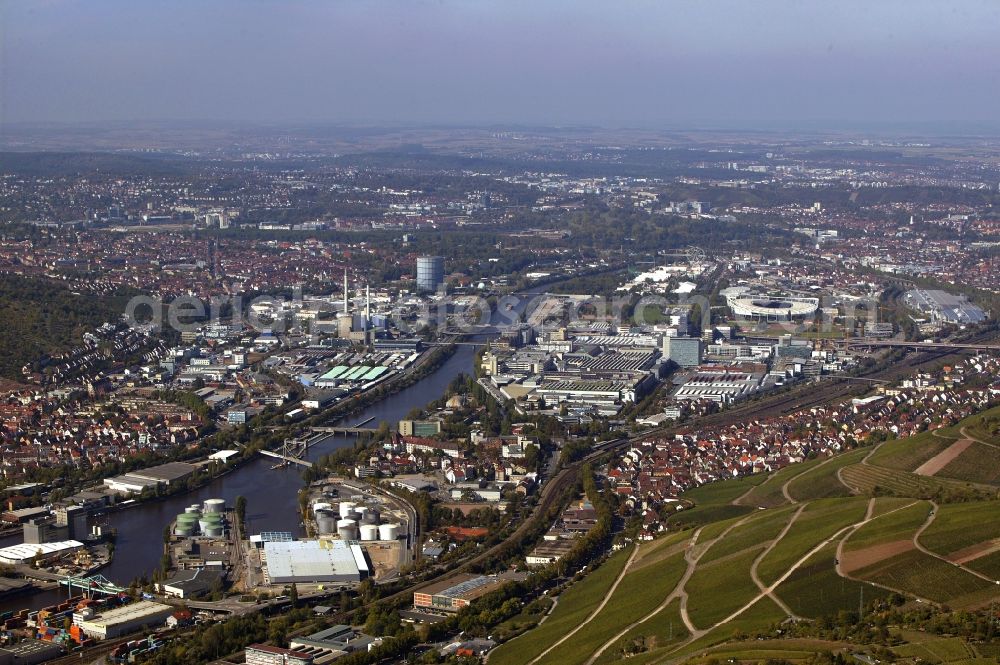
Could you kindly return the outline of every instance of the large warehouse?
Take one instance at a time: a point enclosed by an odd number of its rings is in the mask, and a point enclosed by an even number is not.
[[[36,544],[19,544],[0,549],[0,563],[9,564],[23,564],[31,562],[37,556],[39,561],[46,561],[66,555],[83,548],[83,543],[75,540],[68,540],[56,542]]]
[[[167,617],[177,610],[174,606],[148,601],[139,601],[95,615],[89,608],[74,614],[73,621],[85,635],[99,640],[110,639],[138,631],[139,629],[163,625]]]
[[[198,468],[194,465],[182,462],[171,462],[164,464],[131,472],[123,475],[105,479],[104,483],[110,490],[126,494],[139,493],[147,487],[154,488],[158,486],[166,486],[174,482],[185,480]]]
[[[267,578],[271,584],[339,582],[343,583],[358,582],[368,577],[370,573],[370,567],[361,546],[340,540],[306,540],[285,542],[264,542],[263,552]]]

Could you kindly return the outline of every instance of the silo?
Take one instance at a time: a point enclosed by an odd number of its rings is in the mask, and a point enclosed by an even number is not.
[[[316,519],[317,529],[320,535],[327,535],[337,533],[337,515],[332,511],[324,510],[316,512]]]
[[[190,506],[185,509],[185,513],[199,515],[200,517],[201,511],[200,506],[196,505],[194,506]]]
[[[314,515],[320,512],[320,511],[329,510],[333,507],[329,502],[316,502],[313,506]]]
[[[209,531],[221,530],[222,526],[222,518],[220,513],[207,513],[198,520],[199,527],[204,535],[210,535]]]
[[[342,519],[349,519],[350,514],[355,510],[356,504],[352,502],[341,502],[339,508],[339,513]]]
[[[178,523],[174,529],[174,535],[182,537],[190,537],[194,535],[194,531],[191,526]]]
[[[378,540],[379,530],[378,525],[368,524],[363,524],[360,528],[361,541],[374,541]]]
[[[354,520],[342,519],[337,522],[337,532],[341,539],[346,540],[358,540],[358,531],[357,524]]]
[[[378,510],[369,508],[365,510],[363,514],[362,521],[365,524],[374,524],[376,525],[380,523],[380,514]]]
[[[220,524],[214,526],[210,526],[204,529],[204,535],[208,537],[213,537],[218,538],[223,536],[224,530],[223,526]]]
[[[378,526],[379,540],[385,541],[398,540],[400,524],[382,524]]]
[[[205,500],[204,503],[204,513],[221,513],[225,511],[226,507],[226,503],[224,499],[216,498]]]
[[[183,513],[177,516],[175,531],[181,531],[183,535],[192,535],[197,532],[198,526],[198,516],[188,513]]]

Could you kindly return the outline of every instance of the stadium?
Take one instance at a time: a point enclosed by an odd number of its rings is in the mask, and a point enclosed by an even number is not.
[[[800,320],[814,315],[819,306],[819,299],[810,297],[792,297],[761,295],[741,294],[734,297],[727,297],[727,303],[735,317],[763,321],[787,321]]]

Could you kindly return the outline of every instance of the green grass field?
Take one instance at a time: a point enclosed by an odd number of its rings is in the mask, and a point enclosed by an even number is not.
[[[766,629],[781,622],[787,618],[785,612],[769,598],[765,597],[759,600],[745,612],[734,620],[713,630],[682,648],[678,653],[690,655],[698,654],[713,646],[732,640],[739,635],[749,634],[759,630]]]
[[[774,639],[763,641],[734,641],[709,649],[706,655],[689,659],[687,663],[703,663],[711,661],[750,663],[755,664],[771,660],[795,662],[806,661],[818,651],[839,651],[851,647],[848,643],[826,641],[817,639]]]
[[[872,455],[869,460],[870,464],[886,468],[904,471],[912,471],[950,446],[957,438],[943,438],[927,432],[906,438],[890,440],[881,445]]]
[[[689,635],[680,617],[680,599],[675,599],[662,610],[647,621],[633,628],[604,652],[596,662],[600,665],[620,662],[625,656],[626,647],[632,646],[628,653],[641,654],[631,656],[629,663],[642,654],[657,651],[682,641]]]
[[[851,496],[852,491],[837,478],[837,471],[846,466],[857,463],[867,455],[869,450],[861,449],[839,455],[824,464],[818,466],[796,477],[789,483],[788,492],[795,499],[799,501],[805,501],[826,498]]]
[[[690,490],[682,494],[682,498],[689,500],[699,505],[718,505],[730,503],[748,491],[764,482],[768,477],[764,474],[757,474],[728,480],[706,484]]]
[[[1000,552],[995,552],[964,563],[966,567],[993,578],[994,579],[1000,579]]]
[[[842,475],[846,483],[860,494],[869,495],[881,493],[888,493],[897,496],[907,496],[919,498],[927,498],[933,496],[945,487],[957,485],[950,482],[916,475],[911,473],[869,465],[856,464],[845,467],[842,471]]]
[[[941,505],[934,520],[921,536],[920,543],[926,548],[944,556],[973,545],[996,538],[1000,538],[1000,501],[971,503]]]
[[[950,564],[915,550],[911,550],[851,573],[856,577],[874,582],[907,592],[921,598],[925,598],[942,603],[955,603],[957,607],[962,605],[966,597],[992,591],[992,585]]]
[[[496,665],[519,665],[535,657],[554,642],[578,625],[596,608],[606,595],[631,554],[631,550],[624,550],[615,554],[584,579],[572,586],[559,597],[559,603],[553,612],[545,622],[536,628],[498,647],[490,654],[490,662]]]
[[[974,438],[989,443],[1000,444],[1000,407],[994,408],[972,416],[962,421],[956,429],[965,428],[968,434]]]
[[[865,515],[867,499],[858,497],[850,499],[821,500],[809,504],[798,517],[785,536],[762,560],[758,567],[758,575],[764,583],[771,584],[818,544],[849,525],[860,521]]]
[[[948,478],[990,485],[1000,485],[1000,449],[977,442],[973,442],[969,447],[936,474],[935,478]]]
[[[668,526],[672,528],[678,528],[695,527],[723,520],[741,517],[754,510],[748,506],[723,504],[724,505],[711,505],[699,506],[686,510],[679,511],[669,517],[667,521]]]
[[[681,552],[654,565],[646,566],[626,575],[603,611],[570,639],[539,661],[540,665],[582,664],[606,642],[623,629],[653,611],[673,590],[687,566]]]
[[[757,486],[741,499],[740,504],[754,507],[773,508],[788,503],[782,491],[782,486],[791,479],[798,475],[806,472],[818,465],[823,460],[813,459],[796,464],[792,464],[773,473],[768,477],[767,481]]]
[[[794,612],[803,617],[812,618],[835,614],[841,610],[856,611],[861,601],[867,602],[875,598],[885,597],[889,593],[876,587],[840,577],[835,570],[836,543],[833,542],[821,549],[808,560],[777,588],[776,593]]]
[[[760,511],[750,519],[727,534],[725,538],[712,545],[699,561],[699,565],[705,565],[713,561],[736,554],[748,549],[759,549],[761,545],[775,538],[785,526],[794,511],[791,506],[767,511]]]
[[[908,642],[891,650],[900,658],[918,658],[922,661],[929,663],[940,663],[945,664],[976,657],[972,648],[959,638],[949,637],[940,637],[912,631],[902,631],[901,636]]]
[[[759,547],[706,565],[700,563],[685,587],[689,595],[688,610],[692,622],[699,628],[707,628],[726,617],[756,596],[759,591],[749,575],[750,566],[763,548],[762,543]]]
[[[845,543],[844,551],[854,551],[878,545],[903,540],[910,540],[919,527],[926,521],[932,505],[925,501],[915,501],[910,505],[890,513],[885,513],[877,519],[873,519],[853,533]]]
[[[895,497],[877,497],[875,501],[874,507],[872,511],[872,517],[877,517],[904,507],[909,504],[913,503],[913,499],[904,497],[897,498]]]
[[[681,498],[695,503],[695,507],[677,512],[668,518],[668,524],[673,528],[702,525],[745,515],[753,509],[744,504],[732,505],[734,501],[750,490],[764,482],[768,477],[763,474],[758,474],[704,485],[683,493]]]

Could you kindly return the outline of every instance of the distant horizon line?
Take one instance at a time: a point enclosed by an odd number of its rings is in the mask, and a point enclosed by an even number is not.
[[[514,121],[492,121],[479,123],[438,121],[415,122],[344,120],[285,120],[281,121],[236,119],[163,119],[45,121],[25,120],[0,122],[0,143],[9,131],[89,129],[94,130],[140,130],[154,127],[184,129],[226,129],[231,131],[262,130],[303,131],[327,129],[401,131],[457,130],[474,131],[621,132],[626,133],[699,133],[748,134],[809,136],[875,134],[880,137],[939,138],[1000,138],[1000,125],[986,125],[981,123],[957,122],[946,128],[941,126],[948,123],[914,121],[908,122],[832,122],[806,121],[794,124],[776,125],[695,124],[631,125],[613,126],[581,122],[569,123]]]

